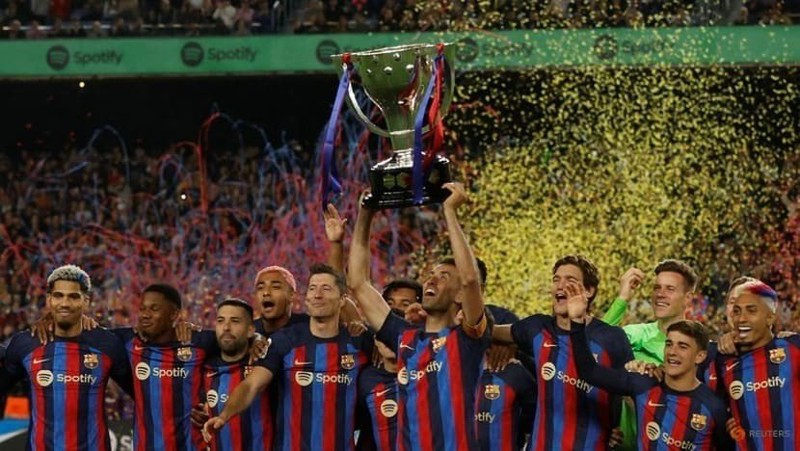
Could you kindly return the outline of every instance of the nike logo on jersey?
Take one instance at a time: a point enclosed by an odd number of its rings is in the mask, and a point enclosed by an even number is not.
[[[38,364],[46,362],[52,360],[51,358],[39,359],[35,359],[37,358],[33,359],[33,364]]]
[[[303,366],[312,365],[313,363],[314,362],[310,362],[300,361],[296,359],[294,362],[294,365],[297,366]]]
[[[665,405],[666,404],[655,403],[651,401],[648,401],[648,406],[651,407],[664,407]]]
[[[740,361],[736,360],[738,361],[736,361],[729,365],[726,365],[726,371],[730,371],[738,365],[739,365]]]
[[[545,342],[543,346],[546,348],[556,347],[559,345],[555,343]]]
[[[219,371],[214,371],[216,372],[208,372],[206,375],[207,378],[211,378],[219,374]]]
[[[406,349],[413,350],[416,349],[403,343],[400,344],[400,349]]]
[[[387,393],[393,389],[389,388],[376,393],[376,397],[381,397],[385,395]]]

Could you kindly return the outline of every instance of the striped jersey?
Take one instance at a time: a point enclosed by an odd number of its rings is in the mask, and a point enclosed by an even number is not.
[[[680,391],[672,389],[664,382],[659,383],[656,379],[620,369],[605,367],[597,363],[589,350],[584,324],[575,324],[571,335],[574,358],[580,377],[597,387],[605,389],[615,394],[633,397],[638,432],[636,440],[638,450],[688,450],[709,451],[713,449],[726,450],[731,448],[732,442],[726,432],[726,424],[727,416],[724,402],[708,387],[698,382],[698,386],[692,390]]]
[[[480,448],[484,450],[510,451],[520,449],[520,423],[524,406],[529,405],[535,396],[535,383],[532,376],[519,361],[513,360],[503,370],[496,372],[485,369],[482,373],[476,394],[475,420]]]
[[[732,415],[737,421],[741,429],[737,429],[737,448],[744,450],[800,450],[800,411],[796,402],[800,394],[800,336],[795,335],[784,338],[774,338],[765,346],[737,355],[727,355],[717,354],[715,362],[718,391],[726,397]]]
[[[397,429],[398,395],[396,373],[389,372],[384,369],[369,365],[362,371],[358,384],[358,400],[363,426],[360,433],[357,449],[364,450],[392,451],[396,449],[397,441]]]
[[[274,432],[273,415],[269,392],[265,389],[254,401],[250,406],[238,415],[231,418],[219,431],[210,445],[212,451],[242,451],[271,450],[273,446]],[[251,371],[252,367],[248,364],[249,356],[235,362],[226,362],[218,355],[207,360],[204,366],[203,383],[204,399],[212,417],[220,414],[233,391]]]
[[[481,370],[483,356],[490,343],[489,330],[483,330],[481,336],[475,338],[462,326],[446,328],[437,333],[428,333],[390,313],[376,337],[397,353],[398,370],[397,377],[399,391],[398,432],[398,450],[477,450],[478,446],[474,424],[475,390]]]
[[[190,344],[175,342],[160,344],[145,342],[129,328],[113,330],[122,339],[133,376],[134,408],[134,451],[185,451],[204,449],[206,445],[198,428],[193,428],[190,419],[191,408],[201,397],[203,377],[202,367],[208,353],[217,351],[215,332],[211,331],[194,332]]]
[[[82,331],[77,337],[67,338],[58,337],[44,346],[27,331],[17,333],[8,345],[5,358],[5,365],[0,372],[0,394],[20,380],[27,377],[29,383],[31,412],[27,450],[110,450],[109,436],[104,408],[106,387],[110,376],[126,390],[130,390],[130,370],[120,341],[108,329],[98,329]]]
[[[256,363],[273,373],[273,383],[279,383],[279,396],[275,419],[275,449],[288,451],[301,450],[339,451],[353,450],[354,446],[355,418],[358,375],[372,356],[373,338],[367,333],[353,338],[344,327],[337,336],[332,338],[319,338],[312,335],[308,323],[299,323],[282,329],[272,334],[266,358]]]
[[[531,356],[535,363],[537,385],[536,389],[537,395],[533,427],[527,449],[532,450],[568,449],[573,450],[605,450],[607,446],[611,429],[618,423],[612,412],[619,412],[619,400],[604,390],[595,387],[579,377],[574,361],[569,332],[557,327],[555,317],[540,314],[531,316],[513,324],[511,330],[512,336],[521,351]],[[591,352],[601,365],[622,369],[625,363],[633,359],[631,347],[625,334],[621,328],[608,325],[599,320],[592,320],[586,327]]]

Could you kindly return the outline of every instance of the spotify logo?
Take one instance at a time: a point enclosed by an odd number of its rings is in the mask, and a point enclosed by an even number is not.
[[[729,392],[731,397],[735,400],[739,400],[743,396],[744,392],[744,384],[740,381],[733,381],[729,387]]]
[[[398,409],[398,404],[393,400],[384,400],[380,406],[380,410],[381,414],[385,417],[390,418],[394,417],[397,413]]]
[[[209,390],[206,395],[206,401],[209,407],[212,408],[216,407],[219,401],[219,393],[214,390]]]
[[[151,375],[151,370],[148,364],[144,362],[139,362],[141,363],[137,364],[134,371],[137,378],[142,381],[147,379]]]
[[[658,440],[658,439],[661,434],[660,426],[655,422],[652,421],[646,424],[646,433],[648,438],[652,441]]]
[[[70,57],[70,52],[63,46],[57,45],[50,48],[47,53],[46,57],[46,61],[49,67],[54,70],[61,70],[65,68],[69,63]]]
[[[542,378],[546,381],[549,381],[553,379],[556,373],[556,369],[555,365],[551,362],[547,362],[542,366],[541,371]]]
[[[36,380],[39,385],[43,387],[47,387],[47,386],[51,385],[54,379],[52,371],[47,370],[40,370],[36,375]]]
[[[195,67],[202,63],[204,56],[204,51],[203,47],[199,44],[195,42],[188,42],[182,47],[181,52],[181,59],[183,63],[187,66],[191,67]]]
[[[313,383],[314,377],[313,373],[305,371],[298,371],[295,375],[295,380],[299,385],[304,387],[308,386]]]

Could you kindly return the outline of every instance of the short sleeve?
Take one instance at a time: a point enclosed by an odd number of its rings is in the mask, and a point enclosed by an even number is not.
[[[382,342],[393,351],[397,352],[398,342],[398,338],[407,330],[416,328],[414,326],[392,313],[390,313],[379,330],[376,335],[377,339]]]
[[[544,322],[541,316],[537,315],[533,315],[512,324],[511,329],[511,333],[513,340],[517,345],[521,351],[529,355],[533,354],[533,338],[540,333],[544,326]]]
[[[266,340],[268,344],[265,358],[257,360],[255,364],[264,368],[276,375],[283,369],[283,359],[291,350],[292,346],[290,336],[282,330],[275,333]]]

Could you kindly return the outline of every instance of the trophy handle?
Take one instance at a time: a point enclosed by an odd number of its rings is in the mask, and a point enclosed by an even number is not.
[[[390,136],[389,132],[383,129],[372,122],[362,110],[358,104],[353,87],[352,80],[348,84],[348,92],[345,101],[358,118],[369,130],[378,135],[384,137],[389,138]],[[347,65],[343,64],[343,70],[347,71]]]
[[[455,74],[454,65],[450,64],[450,59],[447,54],[444,59],[445,73],[443,75],[442,102],[439,116],[436,121],[442,121],[452,102],[454,96],[455,78]],[[348,105],[362,123],[372,132],[382,137],[389,138],[391,133],[373,123],[363,111],[358,104],[351,80],[348,84],[348,91],[345,100]],[[425,134],[429,133],[431,123],[422,128],[422,133]],[[347,71],[348,67],[345,62],[342,66],[342,71]],[[435,83],[432,79],[428,83]]]

